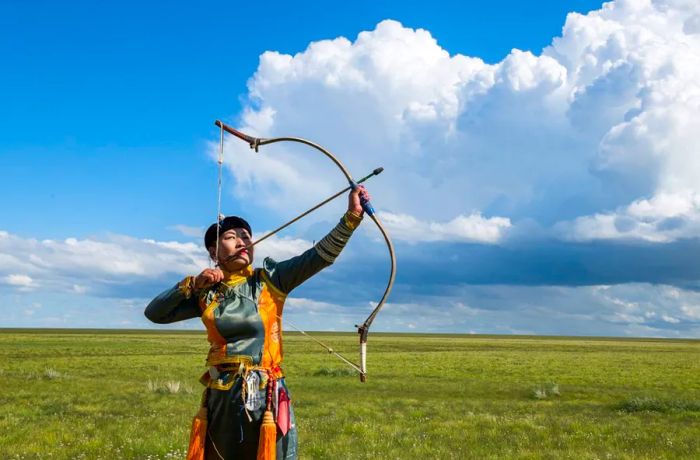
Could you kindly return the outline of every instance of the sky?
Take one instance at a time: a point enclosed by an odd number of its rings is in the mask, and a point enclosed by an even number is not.
[[[257,136],[302,136],[329,148],[360,178],[381,165],[386,171],[366,184],[397,249],[398,271],[393,293],[372,326],[375,331],[669,337],[700,337],[700,155],[700,3],[685,0],[578,2],[355,2],[330,9],[320,2],[231,4],[205,8],[188,2],[110,3],[3,2],[0,6],[0,173],[0,327],[202,328],[197,319],[161,327],[143,318],[144,306],[161,291],[210,265],[201,243],[203,231],[216,217],[218,119]],[[266,146],[257,155],[236,138],[225,138],[222,212],[247,217],[258,236],[347,185],[330,161],[311,149],[285,144]],[[287,302],[285,318],[304,329],[350,331],[369,314],[383,292],[390,268],[386,248],[376,229],[366,220],[336,263],[294,291]],[[281,261],[307,250],[333,227],[345,209],[341,198],[258,247],[257,264],[267,255]]]

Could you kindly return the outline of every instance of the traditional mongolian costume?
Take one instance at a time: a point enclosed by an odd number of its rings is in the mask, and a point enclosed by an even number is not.
[[[202,400],[202,405],[193,422],[187,459],[297,459],[297,435],[290,394],[281,367],[283,356],[281,321],[285,299],[290,292],[309,278],[334,262],[360,222],[362,217],[348,211],[333,230],[310,250],[281,263],[266,257],[261,268],[255,269],[249,266],[235,273],[224,272],[225,279],[215,286],[197,291],[194,287],[195,277],[189,276],[154,299],[146,308],[145,315],[155,323],[168,323],[200,317],[206,327],[210,348],[207,358],[208,371],[199,379],[206,387]],[[216,224],[214,236],[208,230],[204,245],[210,247],[208,239],[216,242]],[[218,229],[222,233],[226,230],[223,223]]]

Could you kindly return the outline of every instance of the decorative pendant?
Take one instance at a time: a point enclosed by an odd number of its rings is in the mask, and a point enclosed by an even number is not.
[[[245,408],[249,411],[256,411],[260,409],[264,406],[264,393],[260,391],[260,375],[254,371],[248,373],[245,379],[246,393]]]

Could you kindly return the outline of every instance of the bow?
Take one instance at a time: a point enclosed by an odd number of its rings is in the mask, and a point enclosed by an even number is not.
[[[365,212],[374,222],[382,235],[387,245],[391,261],[391,269],[388,283],[380,300],[377,305],[361,325],[356,325],[360,341],[360,363],[359,368],[361,383],[366,381],[366,362],[367,344],[369,328],[386,301],[394,284],[396,268],[396,262],[393,244],[384,227],[377,217],[371,203],[365,197],[361,196],[361,204]],[[319,145],[303,138],[291,137],[267,138],[256,138],[243,133],[218,120],[214,123],[223,130],[248,143],[251,148],[258,152],[260,146],[280,142],[294,142],[307,145],[321,152],[337,166],[348,181],[350,188],[355,189],[358,185],[341,161],[327,150]]]

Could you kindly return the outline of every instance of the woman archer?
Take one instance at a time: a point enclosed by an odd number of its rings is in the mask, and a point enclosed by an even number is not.
[[[370,200],[364,187],[360,186],[350,192],[347,211],[333,230],[315,245],[300,255],[279,263],[267,257],[260,268],[253,269],[252,229],[243,218],[231,216],[211,225],[205,234],[204,245],[219,268],[203,270],[198,276],[189,276],[151,301],[145,311],[146,318],[161,325],[201,316],[211,345],[207,358],[208,371],[199,380],[206,386],[201,407],[193,422],[187,459],[297,459],[297,434],[290,396],[281,366],[283,360],[281,322],[284,302],[290,292],[309,278],[334,262],[363,218],[360,196]]]

